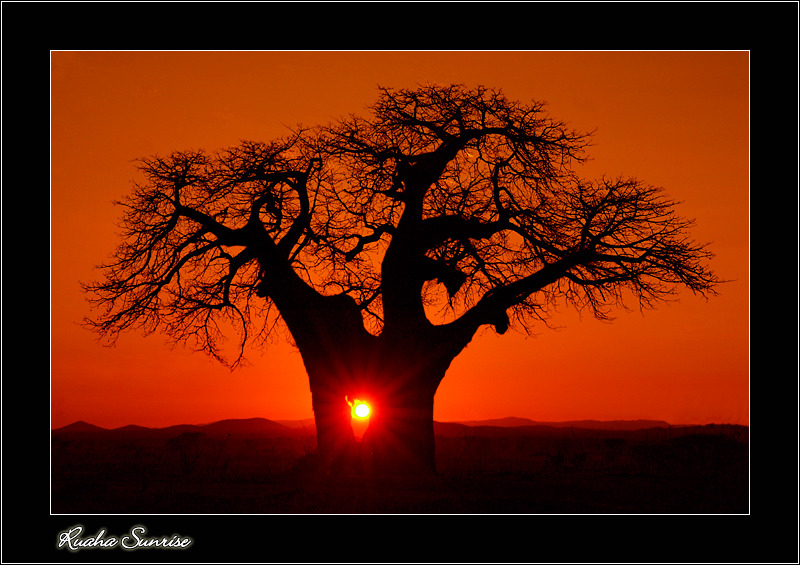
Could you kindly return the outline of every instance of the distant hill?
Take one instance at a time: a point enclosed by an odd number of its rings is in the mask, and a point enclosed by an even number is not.
[[[56,431],[72,434],[99,433],[109,431],[105,428],[104,428],[90,424],[84,421],[78,421],[53,431]]]
[[[130,439],[141,438],[170,438],[186,433],[203,433],[209,436],[218,437],[234,436],[239,437],[293,437],[300,433],[313,433],[315,429],[314,419],[272,421],[264,418],[251,418],[249,419],[228,419],[204,425],[176,425],[163,428],[151,428],[135,425],[129,425],[112,429],[107,429],[81,421],[53,430],[53,432],[62,436],[111,436]],[[493,429],[500,433],[501,429],[521,433],[535,429],[558,428],[616,431],[631,431],[656,428],[668,428],[671,424],[660,420],[615,420],[609,421],[583,420],[556,422],[544,422],[515,417],[508,418],[454,422],[434,422],[435,433],[443,435],[461,435],[470,430],[480,429],[485,433],[492,433]]]
[[[227,419],[199,427],[201,431],[211,434],[224,435],[278,435],[290,429],[290,428],[274,421],[262,418],[252,418],[250,419]]]
[[[314,418],[306,418],[308,419],[296,420],[276,420],[276,422],[282,425],[286,426],[290,428],[315,428],[315,422]]]
[[[633,420],[613,420],[609,421],[591,420],[583,420],[552,422],[536,421],[527,418],[513,417],[496,419],[474,420],[447,422],[435,422],[439,424],[455,424],[469,426],[483,426],[506,427],[531,426],[564,427],[578,427],[588,429],[632,430],[659,427],[671,427],[668,422],[661,420],[647,420],[643,419]],[[278,423],[292,428],[305,427],[313,427],[315,423],[313,418],[301,420],[279,420]]]
[[[613,420],[609,421],[589,420],[583,420],[552,422],[535,421],[526,418],[508,417],[500,419],[475,420],[455,422],[463,425],[472,426],[510,427],[529,426],[542,426],[560,428],[574,428],[604,430],[634,430],[654,428],[667,428],[671,426],[668,422],[660,420],[646,420],[642,419],[632,420]]]
[[[656,428],[669,428],[671,424],[662,420],[614,420],[610,421],[584,420],[553,422],[534,421],[530,419],[517,417],[509,417],[498,419],[474,420],[451,422],[434,422],[435,433],[443,435],[462,435],[471,428],[501,428],[509,430],[511,428],[571,428],[593,430],[622,431],[632,431]],[[315,429],[314,418],[300,420],[280,420],[279,423],[290,428],[311,430]],[[520,429],[516,431],[524,432],[525,430]]]
[[[166,438],[173,437],[186,433],[202,433],[214,437],[228,435],[242,437],[275,437],[283,435],[290,436],[296,435],[296,431],[291,428],[270,420],[262,418],[250,419],[229,419],[203,425],[177,425],[161,428],[152,428],[135,425],[127,425],[122,427],[110,429],[103,428],[81,421],[53,430],[54,434],[67,437],[72,436],[116,437],[133,439],[138,438]]]

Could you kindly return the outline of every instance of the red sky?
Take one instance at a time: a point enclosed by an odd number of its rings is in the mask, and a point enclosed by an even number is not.
[[[654,418],[677,424],[721,422],[749,425],[749,53],[722,52],[51,52],[51,426],[56,428],[82,419],[107,428],[135,424],[160,427],[180,423],[205,423],[227,418],[301,419],[312,416],[308,384],[299,355],[285,343],[249,353],[250,366],[233,372],[200,354],[166,346],[162,335],[125,334],[114,348],[101,347],[94,335],[77,325],[90,310],[78,284],[100,276],[94,268],[114,251],[120,209],[111,204],[130,191],[136,158],[186,149],[214,150],[237,144],[242,139],[265,140],[286,135],[288,126],[324,124],[345,114],[360,113],[377,98],[377,85],[404,88],[427,82],[495,86],[512,99],[546,101],[550,115],[582,131],[596,130],[586,177],[623,174],[665,187],[669,196],[682,202],[679,214],[696,219],[695,240],[711,243],[714,270],[727,282],[710,301],[687,294],[655,311],[620,311],[611,324],[580,316],[565,307],[551,319],[557,330],[539,327],[535,335],[481,333],[452,365],[435,398],[435,419],[444,421],[518,416],[541,420]]]

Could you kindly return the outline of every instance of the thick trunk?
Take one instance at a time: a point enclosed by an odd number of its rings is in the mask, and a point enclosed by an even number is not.
[[[354,391],[361,388],[361,383],[375,373],[371,366],[376,339],[365,330],[360,314],[354,302],[346,296],[330,297],[309,297],[298,307],[285,306],[281,312],[288,325],[302,358],[308,375],[317,434],[318,451],[322,463],[326,470],[334,472],[354,470],[358,448],[351,425],[351,410],[346,397],[353,398]]]
[[[369,470],[380,473],[435,473],[435,447],[433,423],[434,394],[450,363],[470,339],[455,338],[424,322],[392,324],[378,338],[367,332],[354,301],[347,296],[325,297],[306,293],[284,301],[280,295],[276,301],[300,352],[308,374],[317,431],[318,451],[326,470],[350,472]],[[354,438],[349,401],[364,399],[370,407],[369,425],[360,444]]]
[[[357,446],[351,423],[351,411],[345,399],[346,394],[339,383],[332,382],[324,383],[317,379],[311,387],[313,408],[316,427],[318,451],[322,465],[327,471],[342,472],[352,471],[357,457]]]
[[[434,394],[450,360],[420,349],[412,350],[402,347],[387,350],[379,339],[366,349],[350,351],[345,362],[340,351],[333,357],[315,357],[306,350],[304,357],[309,373],[317,432],[318,450],[324,464],[330,471],[361,472],[384,474],[435,474],[435,444],[433,422]],[[351,402],[356,399],[366,402],[370,409],[368,426],[360,442],[356,440],[353,431]],[[332,366],[340,366],[340,371],[330,371]]]
[[[435,443],[433,419],[435,393],[451,362],[463,346],[441,341],[432,326],[425,326],[398,333],[392,328],[385,330],[380,339],[380,364],[359,398],[365,398],[370,405],[370,422],[362,440],[362,451],[366,466],[379,473],[427,474],[436,473],[435,456]]]
[[[433,415],[435,388],[430,386],[427,378],[406,380],[398,387],[376,394],[370,414],[370,422],[362,441],[362,454],[366,468],[378,473],[427,474],[436,473]]]

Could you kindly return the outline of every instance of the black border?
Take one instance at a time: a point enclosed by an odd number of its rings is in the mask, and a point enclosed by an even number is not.
[[[797,326],[789,333],[777,322],[797,314],[797,265],[785,265],[797,257],[797,92],[798,6],[796,2],[630,3],[441,2],[255,3],[88,3],[6,2],[2,4],[3,47],[3,266],[3,437],[2,562],[7,563],[52,562],[361,562],[637,562],[749,562],[794,563],[798,562],[797,449]],[[182,50],[222,49],[449,50],[749,50],[751,57],[752,124],[751,387],[751,515],[728,516],[52,516],[49,512],[49,461],[44,424],[49,423],[49,364],[47,323],[48,271],[35,247],[47,246],[45,169],[49,51],[65,49]],[[178,532],[196,540],[185,552],[67,552],[56,549],[57,533],[75,524],[122,533],[140,522],[157,534]],[[38,271],[30,280],[19,279],[19,271],[35,264]],[[781,262],[777,273],[774,256],[755,250],[779,250]]]

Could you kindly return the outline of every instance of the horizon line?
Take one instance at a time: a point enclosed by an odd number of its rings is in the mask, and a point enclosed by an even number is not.
[[[724,425],[740,426],[749,428],[749,424],[742,424],[725,421],[714,421],[703,423],[685,423],[677,424],[658,418],[620,418],[606,419],[588,418],[557,420],[535,420],[527,417],[511,416],[504,417],[450,420],[433,420],[437,423],[469,425],[491,425],[486,422],[499,422],[513,420],[518,420],[530,422],[530,424],[520,424],[521,426],[530,425],[568,424],[589,422],[604,423],[614,423],[619,422],[623,423],[646,422],[660,423],[672,428],[681,427]],[[226,421],[262,420],[284,425],[283,422],[292,423],[297,423],[309,421],[314,423],[314,417],[300,418],[285,418],[273,419],[260,416],[253,417],[227,418],[200,423],[178,423],[159,426],[130,423],[112,427],[101,426],[84,419],[78,419],[67,424],[53,427],[51,419],[51,431],[56,431],[77,424],[86,424],[104,430],[111,431],[133,426],[148,429],[158,430],[181,426],[188,426],[203,427]]]

